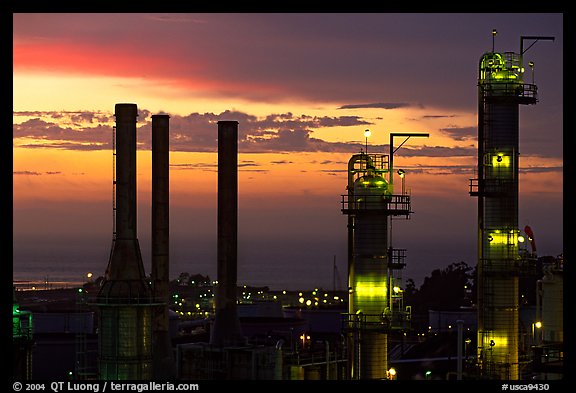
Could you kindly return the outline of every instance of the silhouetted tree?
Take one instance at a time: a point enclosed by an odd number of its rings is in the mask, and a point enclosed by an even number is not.
[[[433,270],[430,276],[425,278],[423,283],[418,290],[415,287],[414,281],[410,279],[407,282],[404,293],[404,300],[405,304],[412,306],[413,313],[427,313],[429,309],[444,310],[458,308],[461,306],[471,306],[474,298],[474,276],[473,272],[475,269],[469,266],[464,262],[453,263],[442,270],[440,269]]]

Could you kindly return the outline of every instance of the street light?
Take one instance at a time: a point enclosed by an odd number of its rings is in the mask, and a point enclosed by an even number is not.
[[[398,169],[397,174],[398,172],[398,174],[402,180],[402,195],[406,194],[405,193],[405,171],[402,169]]]
[[[496,51],[495,50],[495,36],[497,35],[497,31],[498,30],[494,29],[492,31],[492,38],[493,36],[492,43],[492,52]]]
[[[365,148],[366,154],[368,154],[368,147],[367,149],[368,143],[368,137],[372,136],[371,135],[371,131],[368,129],[367,128],[364,132],[365,139],[366,143]]]
[[[540,341],[541,331],[537,333],[536,333],[535,329],[540,329],[542,328],[542,324],[540,321],[536,321],[538,322],[532,323],[532,339],[534,344],[536,345],[540,343]]]

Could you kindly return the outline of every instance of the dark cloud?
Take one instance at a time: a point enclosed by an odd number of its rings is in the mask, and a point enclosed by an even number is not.
[[[217,152],[217,122],[221,120],[234,120],[239,122],[239,152],[246,153],[326,152],[358,153],[366,147],[359,141],[341,142],[329,142],[313,136],[314,129],[365,125],[370,123],[358,116],[322,117],[303,115],[296,116],[291,112],[271,114],[261,118],[243,112],[227,110],[219,114],[209,113],[191,113],[185,116],[175,115],[170,116],[170,147],[172,151],[195,152]],[[109,119],[105,114],[84,112],[66,112],[65,114],[71,121],[76,118],[89,125],[77,125],[63,126],[51,121],[35,118],[13,125],[13,137],[23,140],[14,146],[38,149],[44,148],[87,151],[94,150],[110,150],[112,146],[112,123],[108,123]],[[462,156],[476,156],[477,148],[472,144],[466,147],[428,146],[404,146],[394,154],[401,156],[453,157]],[[151,111],[143,109],[139,111],[141,117],[148,120],[139,122],[138,133],[138,149],[151,150]],[[457,141],[476,141],[476,127],[447,127],[439,130],[444,134]],[[18,116],[40,115],[46,118],[56,118],[57,112],[18,112]],[[371,151],[389,152],[389,145],[370,145]],[[34,139],[34,143],[26,143],[26,139]],[[185,166],[173,168],[185,169]]]
[[[40,172],[30,171],[13,171],[13,175],[29,175],[38,176],[42,174]]]
[[[454,115],[425,115],[420,118],[425,119],[431,119],[446,118],[450,118],[457,117]]]
[[[13,175],[29,175],[33,176],[48,175],[55,175],[62,174],[62,172],[58,171],[48,171],[41,173],[43,172],[29,171],[13,171]]]
[[[252,161],[240,161],[238,164],[238,166],[239,168],[244,167],[257,167],[262,165]]]
[[[217,168],[217,163],[184,163],[180,164],[170,164],[170,168],[179,170],[194,169],[216,170]]]
[[[541,167],[537,167],[532,166],[528,167],[520,167],[519,170],[520,173],[544,173],[561,172],[561,174],[564,170],[564,166]]]
[[[477,127],[475,126],[473,127],[452,127],[442,128],[438,130],[447,136],[448,136],[454,140],[458,141],[475,140],[477,139]]]
[[[192,113],[186,116],[174,115],[170,117],[170,147],[174,151],[213,152],[217,150],[217,121],[234,119],[239,122],[239,150],[243,152],[253,152],[332,151],[359,151],[358,144],[328,142],[311,137],[314,128],[372,124],[356,116],[328,117],[319,117],[303,115],[297,117],[291,113],[271,114],[262,119],[242,112],[228,110],[219,114],[209,113]],[[35,143],[24,143],[17,145],[22,147],[82,150],[112,149],[112,124],[100,124],[101,120],[109,121],[107,117],[99,118],[89,113],[74,113],[69,116],[71,126],[63,126],[51,121],[35,118],[13,125],[13,138],[35,139]],[[139,149],[151,149],[151,122],[142,120],[138,132]],[[30,113],[18,112],[19,116],[37,115],[54,119],[55,113],[37,112]],[[139,120],[150,118],[150,110],[139,110]],[[83,126],[78,122],[99,123],[94,126]]]
[[[337,108],[338,109],[351,109],[368,108],[391,109],[396,109],[401,108],[410,107],[411,105],[407,103],[370,103],[368,104],[351,104],[343,105]]]
[[[110,127],[99,124],[93,127],[83,127],[77,124],[76,128],[68,127],[63,127],[55,123],[45,121],[38,118],[33,118],[22,123],[13,125],[13,138],[20,138],[33,139],[37,141],[44,141],[44,143],[25,144],[20,146],[33,148],[38,147],[45,147],[59,149],[86,150],[111,149]],[[88,118],[92,119],[94,118],[86,115],[81,118]]]

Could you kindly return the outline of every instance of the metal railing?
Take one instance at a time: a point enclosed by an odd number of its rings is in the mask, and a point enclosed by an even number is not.
[[[409,329],[411,317],[410,307],[405,311],[397,311],[393,313],[369,314],[360,313],[356,314],[344,313],[342,316],[343,330],[347,331],[368,330],[372,330],[385,332],[395,330]]]
[[[344,214],[360,214],[365,213],[374,214],[397,215],[409,215],[411,213],[410,199],[410,195],[384,195],[380,198],[370,195],[366,197],[355,196],[343,193],[341,201],[341,209]]]

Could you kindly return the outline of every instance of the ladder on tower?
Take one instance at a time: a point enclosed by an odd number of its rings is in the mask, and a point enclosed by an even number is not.
[[[117,127],[113,126],[112,131],[112,180],[113,178],[112,185],[112,199],[113,221],[113,240],[117,239],[116,238],[116,185],[117,181],[116,180],[116,151],[115,140],[116,128]]]

